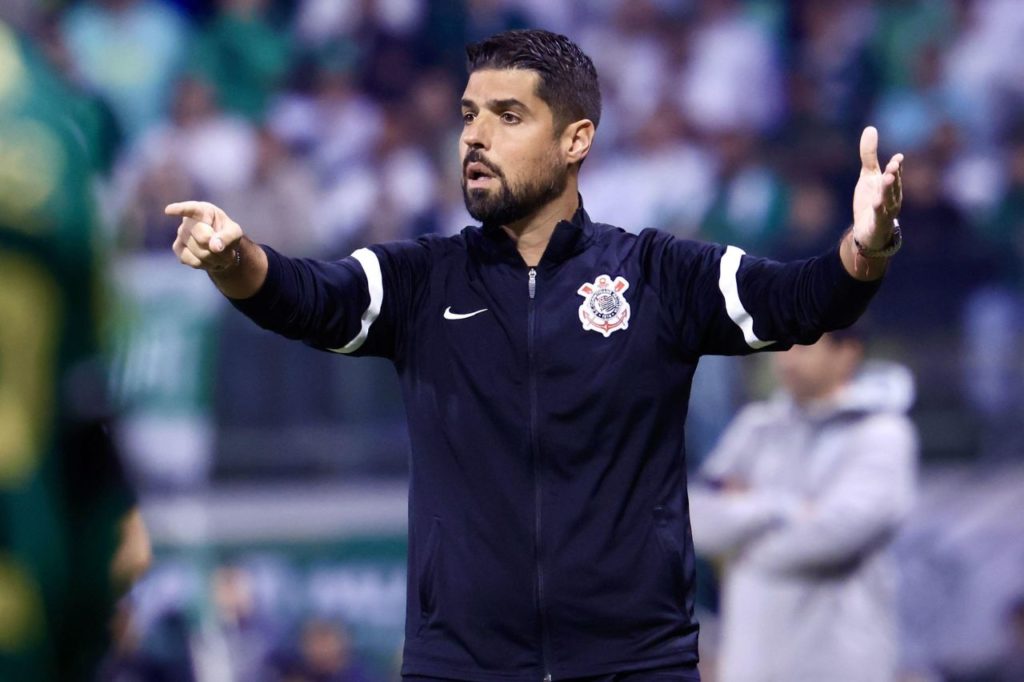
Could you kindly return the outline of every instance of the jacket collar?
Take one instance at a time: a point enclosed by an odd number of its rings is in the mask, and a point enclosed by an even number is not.
[[[595,231],[594,225],[584,208],[582,197],[578,195],[579,206],[570,220],[562,220],[557,224],[540,262],[538,267],[544,269],[558,265],[584,250],[592,239]],[[484,225],[481,229],[483,235],[482,244],[484,252],[495,260],[521,266],[525,265],[516,247],[513,239],[498,225]]]

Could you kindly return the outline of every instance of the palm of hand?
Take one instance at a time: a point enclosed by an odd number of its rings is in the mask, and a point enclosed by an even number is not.
[[[860,146],[862,165],[860,176],[854,191],[853,204],[854,236],[858,242],[869,248],[882,248],[888,243],[902,202],[901,176],[903,155],[898,153],[892,157],[884,169],[879,167],[877,155],[878,134],[875,128],[868,126],[862,135]]]

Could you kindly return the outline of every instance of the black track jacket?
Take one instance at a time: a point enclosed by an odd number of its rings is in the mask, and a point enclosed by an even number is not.
[[[817,258],[784,264],[746,256],[740,249],[684,240],[650,228],[638,234],[591,221],[581,206],[572,220],[559,223],[539,265],[528,267],[501,228],[470,227],[453,237],[433,236],[363,248],[336,263],[286,258],[267,248],[270,272],[258,294],[233,304],[263,327],[336,353],[387,357],[395,363],[403,391],[412,443],[406,632],[403,673],[482,681],[533,681],[627,671],[697,661],[697,624],[693,618],[694,566],[684,467],[684,423],[694,367],[702,354],[741,354],[814,342],[825,331],[848,326],[862,313],[878,285],[850,278],[835,249]]]

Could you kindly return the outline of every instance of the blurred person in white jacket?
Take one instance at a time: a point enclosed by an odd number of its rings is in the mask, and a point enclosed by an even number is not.
[[[864,344],[857,334],[849,330],[825,335],[815,346],[796,347],[773,358],[783,389],[775,399],[747,406],[734,420],[702,468],[700,480],[690,491],[694,543],[699,551],[721,562],[722,572],[720,682],[883,682],[895,679],[899,654],[894,568],[886,549],[913,505],[918,444],[915,429],[906,413],[915,397],[912,377],[906,367],[864,359]]]

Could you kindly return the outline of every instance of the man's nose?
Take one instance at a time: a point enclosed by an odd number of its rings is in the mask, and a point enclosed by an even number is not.
[[[477,117],[474,121],[464,127],[461,137],[462,144],[469,148],[489,149],[490,143],[490,132],[489,127],[482,117]]]

